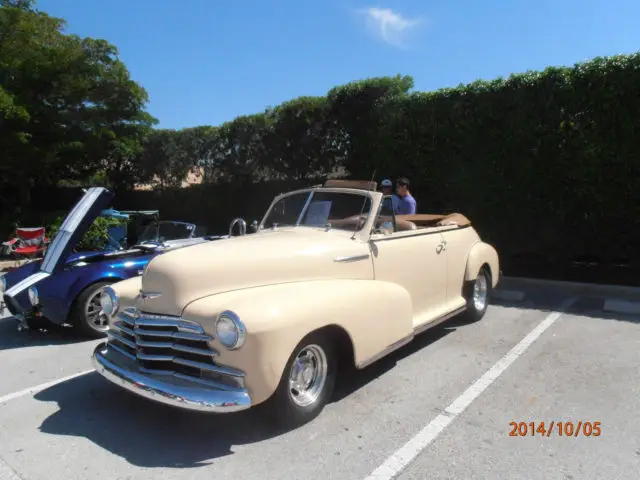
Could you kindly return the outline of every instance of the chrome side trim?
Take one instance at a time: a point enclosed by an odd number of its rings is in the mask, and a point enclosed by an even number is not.
[[[371,256],[368,254],[357,254],[359,255],[342,256],[336,257],[334,258],[334,262],[344,262],[344,263],[357,261],[364,260],[368,259]]]
[[[412,333],[388,346],[384,349],[361,363],[356,365],[356,368],[361,369],[365,368],[391,353],[396,350],[409,343],[413,340],[414,334]]]
[[[419,326],[414,329],[414,334],[417,335],[431,328],[436,326],[441,323],[454,317],[466,311],[467,307],[464,306],[457,309],[434,320],[423,325]]]
[[[363,369],[409,343],[415,338],[415,336],[465,311],[467,307],[463,306],[428,323],[415,328],[413,332],[407,336],[400,339],[382,350],[368,359],[356,365],[356,368]]]

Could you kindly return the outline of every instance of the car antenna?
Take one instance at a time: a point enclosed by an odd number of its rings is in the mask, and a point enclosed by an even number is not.
[[[358,230],[359,222],[361,216],[362,216],[366,203],[369,198],[366,195],[365,198],[363,202],[361,210],[358,216],[358,221],[356,224],[356,226],[352,236],[351,235],[351,240],[355,239],[356,234]],[[374,169],[370,182],[369,186],[371,187],[372,184],[374,180],[377,171],[378,170]],[[367,190],[371,192],[371,189]]]

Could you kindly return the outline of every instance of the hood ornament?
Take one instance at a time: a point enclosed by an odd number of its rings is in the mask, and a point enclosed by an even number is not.
[[[145,301],[148,299],[152,299],[161,296],[161,293],[157,292],[146,292],[142,290],[139,290],[139,295],[142,300]]]

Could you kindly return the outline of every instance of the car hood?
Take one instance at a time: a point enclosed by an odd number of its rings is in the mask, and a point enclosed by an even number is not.
[[[206,296],[241,289],[281,283],[333,279],[373,279],[373,269],[368,244],[352,237],[351,232],[335,230],[327,232],[322,229],[306,227],[294,227],[260,232],[187,247],[155,257],[149,264],[142,278],[142,295],[138,307],[145,312],[179,315],[190,302]]]
[[[19,294],[65,267],[72,249],[87,231],[95,219],[114,197],[113,192],[101,187],[93,187],[86,190],[84,195],[73,207],[62,223],[53,241],[48,247],[44,258],[40,264],[39,270],[33,273],[6,290],[3,297],[6,303],[12,305],[12,311],[24,310],[26,306],[19,303],[16,298]]]

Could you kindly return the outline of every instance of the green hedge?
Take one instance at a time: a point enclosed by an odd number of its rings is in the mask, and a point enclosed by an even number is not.
[[[640,262],[640,53],[595,59],[567,68],[553,68],[426,93],[412,91],[413,79],[405,76],[367,79],[334,88],[324,97],[300,97],[259,114],[241,117],[217,127],[199,127],[175,131],[159,131],[148,140],[148,150],[138,159],[148,178],[159,174],[167,190],[119,194],[116,204],[122,208],[160,208],[164,218],[189,219],[223,233],[234,216],[259,217],[274,194],[287,189],[283,186],[309,184],[330,173],[343,172],[353,178],[409,176],[420,212],[461,212],[469,216],[484,238],[498,247],[508,274],[515,258],[528,256],[538,262],[568,265],[579,259],[589,259],[609,265]],[[194,163],[204,168],[206,185],[184,189],[172,188]]]

